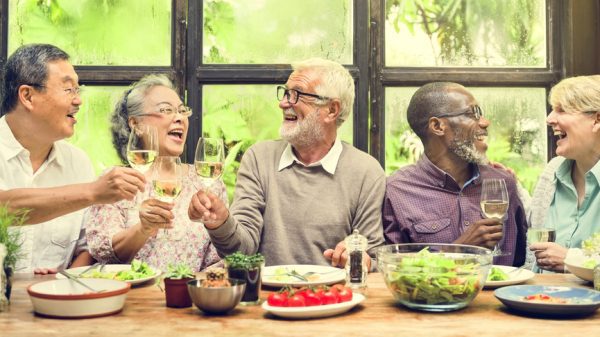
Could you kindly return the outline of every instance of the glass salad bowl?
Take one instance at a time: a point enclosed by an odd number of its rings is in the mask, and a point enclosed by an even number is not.
[[[439,312],[456,310],[466,307],[477,295],[483,287],[488,271],[492,264],[492,252],[488,249],[474,246],[453,244],[418,244],[412,243],[389,245],[380,247],[377,252],[377,259],[378,269],[382,272],[386,285],[396,300],[401,304],[409,308],[418,310]]]

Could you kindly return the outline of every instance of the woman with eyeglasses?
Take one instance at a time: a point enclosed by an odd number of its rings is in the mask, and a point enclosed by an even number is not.
[[[90,252],[96,260],[106,263],[128,263],[134,258],[141,260],[164,271],[169,264],[185,263],[197,271],[204,269],[220,260],[202,223],[189,220],[187,211],[190,201],[199,186],[193,165],[181,164],[181,192],[172,203],[159,200],[152,185],[158,162],[158,158],[153,167],[145,173],[148,181],[144,195],[145,199],[140,207],[132,207],[134,202],[126,201],[92,207],[85,220],[86,234]],[[112,134],[114,146],[123,163],[127,163],[127,144],[132,127],[139,125],[152,125],[158,130],[159,158],[170,157],[179,157],[183,152],[189,124],[188,118],[193,112],[183,104],[171,81],[165,75],[147,75],[127,90],[116,104],[112,117]],[[213,186],[217,194],[227,204],[227,197],[224,184],[220,181]]]
[[[529,223],[540,224],[545,228],[555,229],[555,242],[542,242],[531,244],[529,249],[535,253],[537,266],[543,269],[561,272],[565,270],[564,263],[567,253],[575,252],[572,248],[580,248],[583,240],[600,231],[600,136],[600,75],[576,77],[565,79],[552,88],[548,99],[553,109],[547,117],[547,123],[557,138],[556,147],[557,156],[549,162],[539,179],[532,198]]]

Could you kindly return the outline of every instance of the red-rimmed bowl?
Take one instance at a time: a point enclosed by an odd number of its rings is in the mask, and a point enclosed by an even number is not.
[[[27,288],[34,310],[37,314],[50,317],[65,318],[86,318],[104,316],[114,314],[120,312],[124,305],[127,294],[130,288],[130,284],[122,281],[106,279],[81,279],[81,281],[92,288],[101,291],[95,293],[73,281],[66,279],[58,279],[42,282],[31,285]]]

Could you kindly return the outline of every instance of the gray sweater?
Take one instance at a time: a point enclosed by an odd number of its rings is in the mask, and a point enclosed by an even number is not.
[[[287,144],[284,140],[260,142],[254,145],[244,154],[238,174],[234,200],[230,209],[230,216],[222,226],[209,232],[213,243],[222,256],[238,251],[248,254],[259,252],[265,256],[266,265],[297,264],[330,264],[323,256],[323,251],[334,247],[355,229],[368,238],[370,255],[374,255],[376,246],[383,244],[381,208],[385,190],[385,174],[378,162],[371,156],[346,143],[342,143],[343,148],[334,176],[325,171],[322,166],[308,167],[295,163],[278,172],[278,163]]]

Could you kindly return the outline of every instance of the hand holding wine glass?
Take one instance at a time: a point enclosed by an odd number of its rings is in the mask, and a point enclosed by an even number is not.
[[[503,220],[502,220],[507,212],[509,205],[508,193],[504,179],[483,179],[481,197],[480,201],[481,209],[487,218],[491,218],[498,219],[503,226]],[[500,256],[510,254],[507,252],[503,252],[500,247],[500,243],[497,243],[494,248],[493,253],[494,256]]]

